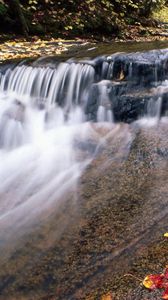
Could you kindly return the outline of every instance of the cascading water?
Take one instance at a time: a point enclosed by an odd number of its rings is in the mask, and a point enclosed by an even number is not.
[[[77,61],[71,60],[59,63],[49,59],[41,59],[31,63],[22,62],[16,65],[0,66],[0,238],[1,255],[0,260],[0,298],[12,300],[16,299],[46,299],[53,298],[61,300],[84,299],[107,279],[116,286],[118,275],[120,283],[126,273],[135,272],[130,266],[138,265],[140,256],[145,250],[145,246],[167,229],[167,196],[168,176],[167,159],[168,155],[167,128],[168,121],[167,116],[168,107],[167,102],[168,54],[165,50],[158,52],[125,54],[121,53],[89,60]],[[135,292],[130,300],[134,300]],[[145,299],[140,295],[139,300]],[[128,299],[124,295],[121,299]]]
[[[80,175],[82,170],[87,165],[87,159],[81,161],[76,158],[73,149],[74,139],[84,134],[85,128],[80,125],[85,119],[82,107],[83,103],[88,87],[92,82],[94,78],[94,69],[87,65],[78,65],[62,63],[56,69],[46,68],[33,68],[29,66],[18,66],[12,70],[8,69],[5,74],[1,76],[0,93],[1,100],[0,117],[0,157],[1,161],[0,178],[1,183],[0,192],[1,203],[0,212],[0,218],[1,230],[8,227],[13,227],[16,231],[24,225],[33,222],[39,214],[49,207],[56,205],[65,192],[69,191],[75,184]]]
[[[36,217],[43,210],[54,202],[56,203],[76,182],[91,156],[81,160],[77,158],[74,149],[74,141],[82,137],[89,138],[87,120],[92,119],[102,122],[113,122],[113,115],[112,108],[115,104],[116,96],[123,93],[119,82],[114,81],[116,76],[121,77],[120,73],[124,74],[119,62],[115,58],[105,57],[90,61],[78,62],[69,61],[62,63],[51,64],[48,66],[38,65],[38,61],[32,67],[24,64],[2,70],[0,80],[0,96],[1,100],[0,113],[0,150],[1,162],[0,179],[1,183],[0,192],[1,199],[0,218],[1,223],[15,225],[15,229]],[[161,96],[156,100],[150,99],[147,106],[147,115],[153,118],[159,119],[161,110],[162,100]],[[128,66],[128,80],[132,80],[134,69],[132,60]],[[155,80],[157,71],[154,70]]]
[[[20,65],[10,68],[1,73],[0,88],[0,96],[1,100],[0,113],[0,156],[1,160],[0,179],[1,183],[0,192],[1,203],[0,212],[0,219],[1,229],[6,232],[13,227],[12,231],[19,232],[18,229],[34,222],[38,216],[50,207],[58,206],[60,199],[69,191],[73,189],[82,171],[90,160],[92,155],[88,154],[81,158],[77,151],[74,150],[75,141],[84,139],[86,141],[93,129],[88,124],[85,112],[88,100],[90,87],[97,81],[96,76],[95,69],[91,64],[66,62],[57,64],[51,67],[35,67],[24,65]],[[99,86],[99,107],[97,110],[97,119],[102,122],[107,121],[112,122],[112,114],[108,97],[108,90],[103,84],[101,89]],[[106,104],[101,103],[103,98]]]
[[[26,120],[23,126],[18,120],[3,120],[3,124],[7,129],[3,130],[2,148],[0,153],[1,159],[1,166],[0,175],[1,185],[0,189],[1,201],[0,216],[1,230],[5,224],[8,226],[14,225],[16,230],[26,223],[31,222],[42,212],[49,207],[58,204],[57,202],[63,195],[67,191],[71,188],[78,178],[82,169],[85,165],[86,161],[81,162],[76,160],[73,150],[73,141],[75,136],[79,134],[78,126],[67,124],[61,121],[51,128],[45,128],[44,118],[45,119],[44,112],[33,110],[27,107]],[[75,112],[71,122],[75,119],[77,112]],[[79,133],[81,134],[82,128]]]

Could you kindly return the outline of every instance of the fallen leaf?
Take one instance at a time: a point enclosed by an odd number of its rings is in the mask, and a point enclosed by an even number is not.
[[[168,267],[167,265],[164,271],[164,278],[168,280]]]
[[[113,300],[112,297],[112,296],[111,292],[110,292],[106,294],[101,297],[101,300]]]
[[[168,299],[168,288],[166,288],[162,296],[162,299]]]
[[[119,77],[120,80],[123,80],[125,77],[123,70],[121,70]]]
[[[162,274],[160,275],[147,275],[143,281],[143,285],[148,289],[152,289],[151,290],[158,288],[163,288],[164,284],[163,283],[164,275]]]

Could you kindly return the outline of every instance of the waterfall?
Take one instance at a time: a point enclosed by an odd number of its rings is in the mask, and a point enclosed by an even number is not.
[[[18,232],[25,227],[32,225],[44,212],[58,206],[62,198],[68,193],[74,192],[75,187],[82,172],[93,157],[93,153],[90,154],[87,150],[83,152],[80,151],[80,142],[85,144],[90,135],[94,135],[94,129],[87,122],[87,116],[85,112],[88,101],[89,92],[93,84],[97,84],[97,81],[104,75],[97,76],[94,65],[87,63],[76,63],[67,61],[51,66],[33,66],[24,64],[9,68],[0,73],[0,156],[1,163],[0,174],[0,224],[1,230],[9,234]],[[97,119],[102,122],[106,121],[112,123],[112,114],[109,102],[107,87],[99,87],[99,92]],[[100,113],[101,109],[104,109],[104,113]]]
[[[44,212],[58,206],[64,195],[74,190],[78,179],[92,157],[93,156],[87,153],[80,153],[80,147],[75,150],[76,141],[86,141],[93,129],[85,123],[86,117],[85,112],[90,88],[96,81],[95,69],[91,64],[81,63],[66,62],[57,64],[53,67],[47,66],[47,67],[23,65],[19,65],[13,68],[7,68],[5,72],[1,72],[0,81],[0,158],[1,162],[0,175],[0,223],[1,231],[6,233],[5,237],[14,233],[17,234],[25,227],[32,225]],[[109,109],[101,115],[100,121],[113,121]],[[105,86],[101,96],[107,99],[107,92]],[[102,102],[99,98],[100,108],[102,107]]]
[[[161,97],[157,97],[159,98],[155,100],[151,98],[148,103],[147,111],[148,115],[148,117],[155,118],[156,118],[158,121],[161,116],[161,109],[162,101],[162,97],[160,96]]]
[[[108,81],[104,80],[103,80],[98,84],[99,96],[99,105],[97,113],[97,121],[100,122],[106,121],[109,122],[113,122],[113,115],[110,101],[109,96],[109,92]]]
[[[56,68],[44,67],[35,67],[23,65],[24,66],[18,66],[12,70],[8,69],[6,73],[1,77],[0,91],[8,93],[13,94],[19,97],[25,96],[30,98],[31,96],[31,101],[38,101],[43,102],[48,105],[55,103],[61,104],[62,107],[66,101],[67,108],[71,108],[74,104],[80,104],[84,99],[84,95],[83,93],[87,90],[94,80],[95,71],[92,66],[87,65],[77,64],[60,63]]]
[[[0,153],[1,164],[0,175],[0,179],[1,183],[0,192],[1,203],[0,208],[0,219],[1,229],[5,226],[14,226],[15,230],[30,222],[33,223],[36,219],[44,210],[58,205],[61,198],[68,191],[72,189],[80,175],[83,169],[87,164],[87,158],[81,160],[76,157],[73,145],[78,136],[84,134],[85,128],[77,126],[82,120],[82,113],[77,109],[71,114],[71,118],[65,123],[61,110],[56,108],[54,113],[57,117],[57,121],[46,124],[45,110],[39,110],[29,107],[23,107],[22,104],[12,103],[1,118],[0,131],[1,132],[0,141],[1,148]],[[22,119],[17,116],[10,115],[15,112],[22,115]]]
[[[123,53],[82,60],[73,59],[61,62],[59,58],[41,58],[33,62],[27,61],[16,63],[0,64],[0,253],[1,270],[0,275],[0,298],[9,300],[20,299],[57,299],[61,300],[80,299],[94,296],[102,298],[109,285],[111,297],[137,299],[148,297],[148,291],[134,287],[127,292],[121,283],[124,274],[132,274],[136,276],[137,271],[147,264],[152,268],[156,267],[156,256],[163,258],[161,263],[166,264],[166,249],[161,237],[167,230],[168,200],[168,170],[167,166],[168,156],[168,141],[167,137],[168,115],[168,51],[154,51],[139,53]],[[151,252],[154,259],[151,265]]]
[[[123,54],[76,62],[72,60],[45,65],[41,60],[31,64],[24,63],[6,68],[0,68],[0,157],[1,161],[0,176],[0,203],[0,227],[5,230],[10,227],[17,229],[36,220],[39,215],[50,208],[58,205],[66,193],[70,194],[74,190],[78,180],[85,168],[94,156],[99,146],[104,140],[93,124],[87,121],[94,121],[98,122],[107,129],[112,130],[115,121],[125,121],[132,122],[142,116],[146,115],[159,120],[162,110],[162,95],[158,94],[156,82],[163,73],[157,70],[157,66],[161,67],[161,63],[154,64],[154,71],[153,73],[153,60],[150,74],[146,68],[147,64],[144,58],[141,64],[138,59],[134,64],[132,56],[125,57]],[[145,90],[146,81],[151,85],[154,80],[155,95],[150,98],[144,98],[136,94],[132,96],[131,92],[135,93],[135,87],[140,86],[140,92]],[[88,146],[91,140],[93,145]]]

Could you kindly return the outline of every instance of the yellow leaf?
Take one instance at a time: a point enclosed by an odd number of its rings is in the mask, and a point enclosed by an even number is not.
[[[39,47],[45,47],[46,45],[44,42],[40,44]]]
[[[123,80],[125,76],[123,70],[121,70],[119,78],[121,80]]]
[[[40,46],[36,44],[32,46],[32,49],[38,49],[39,47]]]
[[[110,292],[106,294],[101,297],[101,300],[113,300],[112,297],[112,296],[111,292]]]
[[[168,233],[167,231],[164,235],[164,237],[168,237]]]
[[[148,289],[152,289],[153,285],[153,281],[151,279],[149,274],[148,277],[147,275],[143,281],[143,285]]]

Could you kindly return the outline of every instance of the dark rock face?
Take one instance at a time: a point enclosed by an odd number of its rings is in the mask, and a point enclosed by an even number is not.
[[[135,81],[136,83],[140,83],[143,85],[149,84],[156,81],[160,81],[165,79],[165,78],[168,74],[168,68],[167,70],[168,62],[168,53],[167,49],[163,50],[155,50],[147,52],[141,53],[121,54],[109,57],[109,60],[113,61],[114,65],[114,76],[117,80],[118,79],[121,72],[123,72],[125,78],[130,81]]]
[[[148,102],[152,99],[154,106],[160,96],[162,99],[161,110],[161,114],[165,116],[168,107],[167,103],[168,95],[168,89],[165,87],[158,89],[157,86],[162,86],[162,82],[168,78],[168,50],[156,50],[142,53],[120,54],[116,54],[103,59],[104,61],[96,59],[95,69],[99,71],[99,81],[91,86],[89,93],[86,109],[86,114],[88,115],[88,119],[96,121],[97,112],[100,102],[105,106],[103,96],[101,94],[102,87],[105,90],[110,104],[113,111],[115,121],[123,121],[129,123],[141,117],[150,114],[148,110]]]

